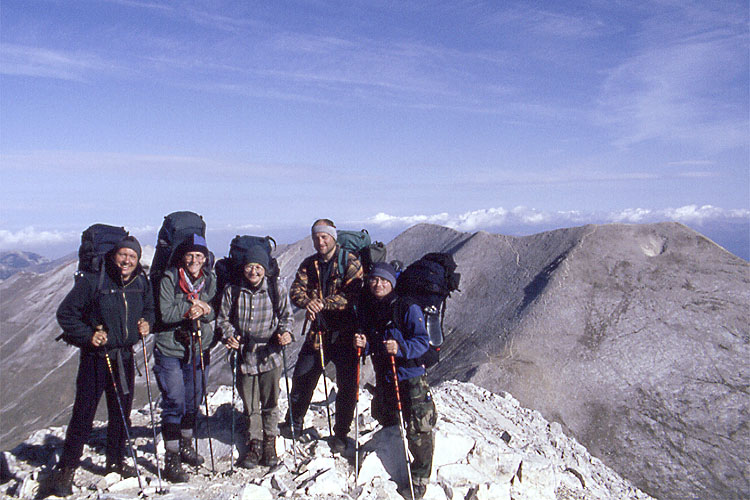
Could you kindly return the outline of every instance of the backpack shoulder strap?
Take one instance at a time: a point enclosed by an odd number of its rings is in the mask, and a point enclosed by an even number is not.
[[[278,277],[275,276],[268,279],[268,283],[267,286],[270,300],[271,300],[274,315],[276,319],[279,319],[281,315],[280,306],[280,297],[278,281]]]

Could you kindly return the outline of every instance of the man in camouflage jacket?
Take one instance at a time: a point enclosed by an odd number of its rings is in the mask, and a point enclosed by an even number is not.
[[[312,225],[312,240],[317,253],[305,259],[298,268],[295,279],[290,289],[290,297],[294,305],[306,310],[306,319],[311,325],[311,334],[306,337],[295,367],[289,414],[286,421],[294,427],[295,436],[299,436],[302,430],[304,418],[324,365],[331,361],[335,364],[338,389],[335,406],[335,421],[332,448],[341,453],[347,446],[347,437],[353,418],[356,393],[355,374],[357,359],[353,343],[355,324],[353,305],[362,288],[363,270],[360,262],[354,254],[346,255],[343,272],[338,268],[339,252],[343,251],[336,242],[336,228],[332,221],[321,218]]]

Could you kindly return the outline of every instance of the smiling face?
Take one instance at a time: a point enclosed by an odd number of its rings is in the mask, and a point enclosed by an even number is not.
[[[244,266],[243,270],[243,274],[246,279],[252,287],[256,287],[260,285],[265,275],[265,271],[263,267],[259,264],[253,263],[249,263]]]
[[[390,281],[378,276],[368,278],[368,284],[370,292],[377,300],[381,300],[387,296],[393,291],[393,287]]]
[[[200,274],[202,268],[204,264],[206,257],[202,252],[196,251],[193,251],[184,253],[182,260],[182,265],[186,272],[193,278],[197,278]]]
[[[335,251],[336,245],[336,241],[330,234],[319,232],[312,235],[313,243],[315,249],[320,257],[327,261],[330,259]]]
[[[138,263],[138,256],[136,252],[129,248],[120,248],[113,256],[113,261],[120,273],[123,280],[127,280],[132,275],[136,268]]]

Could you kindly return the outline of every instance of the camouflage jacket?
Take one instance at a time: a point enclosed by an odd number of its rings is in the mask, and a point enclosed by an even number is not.
[[[316,298],[322,298],[324,304],[322,329],[329,332],[352,332],[355,328],[355,321],[353,311],[353,305],[362,288],[363,280],[363,271],[361,263],[355,255],[350,253],[347,255],[344,275],[340,275],[337,263],[338,255],[342,250],[337,246],[336,252],[329,262],[322,262],[317,254],[307,257],[300,265],[290,289],[290,297],[294,305],[304,309],[310,301]],[[321,287],[320,276],[324,273],[324,266],[330,266],[328,277]]]

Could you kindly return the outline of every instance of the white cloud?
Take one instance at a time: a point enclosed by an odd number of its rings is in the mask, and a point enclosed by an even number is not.
[[[65,243],[80,237],[80,232],[71,231],[45,230],[36,230],[32,225],[17,231],[0,230],[0,249],[12,249],[25,248],[33,246],[44,246]]]
[[[742,209],[729,210],[709,205],[687,205],[682,207],[659,210],[644,208],[630,208],[607,214],[592,212],[570,211],[543,211],[522,206],[506,209],[501,207],[477,210],[459,214],[442,213],[430,215],[395,216],[381,212],[366,221],[367,225],[393,229],[404,228],[420,223],[430,223],[442,225],[461,231],[494,230],[506,228],[525,228],[529,233],[548,227],[563,227],[591,223],[645,223],[665,221],[674,221],[693,224],[702,224],[713,221],[734,220],[750,220],[750,210]]]
[[[112,69],[113,65],[103,61],[97,56],[88,53],[78,52],[68,52],[40,47],[34,47],[5,43],[0,45],[0,73],[11,75],[19,75],[79,81],[84,80],[86,75],[93,70],[100,71],[107,68]]]

